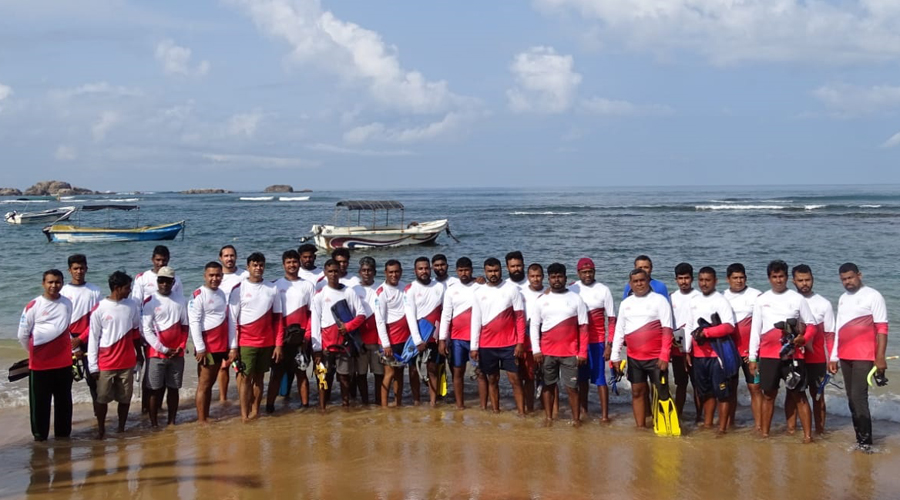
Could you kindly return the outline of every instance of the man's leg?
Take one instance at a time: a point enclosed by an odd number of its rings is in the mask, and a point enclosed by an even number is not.
[[[554,389],[557,384],[555,383],[548,386],[545,381],[544,389],[541,394],[542,404],[544,407],[545,419],[545,423],[550,423],[553,419],[553,414],[552,410],[556,393]]]
[[[118,423],[117,432],[122,433],[125,431],[126,424],[129,411],[130,407],[130,403],[118,403],[117,408]]]
[[[342,406],[346,408],[350,406],[351,392],[351,374],[342,374],[338,373],[337,377],[340,385],[341,390]]]
[[[507,371],[508,378],[513,390],[514,399],[516,404],[517,412],[519,416],[525,416],[524,398],[522,386],[517,372],[513,371]]]
[[[165,391],[165,386],[159,389],[149,389],[149,401],[148,410],[151,427],[156,428],[158,427],[158,413],[161,406],[161,401]]]
[[[265,409],[267,413],[273,413],[275,409],[274,403],[279,394],[281,385],[285,372],[285,366],[288,360],[284,359],[279,363],[273,363],[271,368],[269,382],[267,389]]]
[[[309,380],[307,376],[306,370],[300,370],[298,367],[295,371],[298,392],[302,407],[309,407]]]
[[[522,390],[524,410],[526,414],[530,413],[534,411],[534,396],[535,392],[534,365],[533,354],[527,351],[524,356],[520,361],[518,367],[518,376]]]
[[[843,376],[856,437],[858,445],[864,447],[869,446],[873,443],[871,418],[868,401],[868,387],[866,378],[874,363],[870,361],[849,361],[841,360],[841,369]]]
[[[198,363],[199,371],[200,369],[195,400],[197,412],[198,420],[201,424],[206,423],[209,416],[209,410],[211,402],[212,392],[212,387],[216,377],[218,374],[218,370],[216,366],[210,366]]]
[[[430,403],[432,407],[436,406],[440,388],[439,389],[440,379],[438,369],[438,364],[435,362],[430,360],[426,363],[426,367],[428,374],[428,384]],[[434,349],[436,349],[435,345]]]
[[[417,407],[420,403],[421,397],[420,388],[420,380],[418,370],[414,363],[410,363],[408,372],[409,374],[409,382],[412,395],[413,399],[413,405]]]
[[[646,401],[648,390],[648,385],[646,381],[638,383],[632,383],[632,399],[633,413],[636,425],[636,427],[641,428],[646,427],[646,411],[647,413]]]
[[[54,424],[54,434],[55,438],[67,438],[71,435],[73,406],[72,399],[72,388],[73,378],[71,368],[61,368],[56,375],[53,388]]]
[[[96,403],[94,409],[98,424],[98,439],[103,439],[105,436],[105,421],[107,414],[108,408],[108,404]]]
[[[488,393],[493,413],[500,413],[499,402],[499,370],[498,372],[487,375],[488,381]]]
[[[465,365],[460,367],[456,366],[452,367],[453,381],[453,387],[456,406],[459,409],[465,409],[464,396],[464,387]]]
[[[49,434],[51,407],[52,389],[47,370],[31,370],[29,377],[29,385],[31,424],[32,435],[35,441],[44,441],[48,438]]]
[[[238,373],[236,376],[236,380],[238,387],[242,421],[246,423],[249,419],[251,403],[252,390],[250,386],[250,376],[244,373]]]
[[[219,399],[221,403],[227,401],[227,395],[230,375],[229,374],[229,365],[228,367],[224,360],[221,367],[218,370],[217,380],[218,384],[219,394]]]
[[[573,426],[578,427],[581,425],[580,419],[582,407],[581,406],[579,394],[579,387],[569,387],[567,384],[566,389],[571,410],[573,417]]]
[[[776,387],[774,390],[764,391],[760,409],[761,423],[761,432],[763,437],[767,438],[769,435],[771,423],[774,413],[775,400],[778,391]]]
[[[179,389],[170,387],[169,386],[167,394],[168,425],[174,425],[176,421],[176,418],[180,400]]]
[[[799,415],[799,419],[803,428],[804,436],[804,443],[808,443],[812,442],[812,417],[810,407],[806,397],[805,388],[804,390],[798,391],[787,391],[787,395],[789,398],[794,400],[794,406]]]
[[[264,386],[265,372],[261,372],[253,373],[252,378],[252,402],[249,415],[248,416],[252,419],[258,417],[260,408],[262,401],[262,397]]]
[[[790,396],[791,391],[787,391],[784,404],[784,410],[788,434],[793,434],[795,431],[797,420],[797,403],[795,398]]]
[[[381,384],[378,388],[381,395],[381,405],[384,409],[388,407],[389,398],[392,382],[393,384],[395,373],[395,368],[389,365],[384,366],[385,373]]]

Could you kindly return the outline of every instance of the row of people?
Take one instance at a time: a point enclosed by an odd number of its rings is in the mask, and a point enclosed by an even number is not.
[[[746,272],[739,263],[727,268],[728,290],[718,293],[716,270],[706,266],[697,273],[699,291],[693,289],[693,267],[682,263],[674,269],[678,290],[669,295],[664,284],[651,278],[652,263],[646,255],[637,258],[618,311],[608,287],[596,281],[594,263],[586,257],[577,263],[578,280],[571,282],[563,264],[548,265],[549,288],[545,289],[543,267],[534,263],[526,269],[521,252],[506,255],[507,279],[503,280],[500,260],[486,259],[481,277],[475,279],[472,261],[464,257],[455,262],[457,277],[450,278],[445,256],[415,259],[413,283],[402,284],[402,264],[394,259],[384,263],[384,282],[376,287],[374,258],[361,259],[358,276],[348,275],[349,252],[338,249],[321,271],[315,267],[316,247],[308,245],[282,254],[284,277],[274,282],[264,280],[265,256],[256,252],[247,257],[247,271],[238,270],[233,246],[222,247],[218,260],[204,266],[204,283],[185,304],[165,246],[154,249],[153,268],[133,280],[120,271],[109,276],[110,296],[101,300],[99,290],[85,282],[86,258],[79,254],[69,258],[70,283],[64,286],[61,272],[49,270],[43,276],[44,294],[27,305],[18,336],[31,354],[34,438],[47,439],[51,396],[56,398],[56,436],[67,435],[65,414],[71,415],[71,358],[87,346],[86,365],[101,436],[105,433],[106,404],[117,401],[120,430],[124,429],[132,394],[133,367],[144,363],[151,422],[155,426],[166,387],[170,423],[174,423],[188,337],[192,338],[198,367],[197,410],[200,422],[207,420],[215,380],[223,392],[222,367],[236,366],[242,418],[247,421],[259,415],[266,371],[271,373],[265,409],[272,412],[284,374],[296,377],[302,404],[308,404],[309,390],[303,355],[311,350],[313,365],[325,368],[319,403],[324,410],[336,372],[344,405],[349,405],[354,388],[368,405],[368,373],[374,373],[374,402],[387,407],[392,391],[395,405],[402,404],[403,372],[408,369],[413,402],[419,403],[420,379],[427,381],[430,404],[438,403],[441,373],[449,357],[457,407],[464,408],[463,380],[467,362],[477,363],[480,405],[499,412],[499,376],[506,371],[520,415],[534,410],[534,379],[543,381],[542,402],[548,421],[557,415],[560,380],[566,389],[575,425],[587,409],[588,384],[597,385],[602,421],[609,421],[606,362],[617,368],[625,344],[636,426],[645,426],[648,383],[659,384],[672,362],[678,414],[682,414],[688,380],[693,385],[698,418],[709,428],[718,409],[720,433],[733,425],[738,379],[726,375],[712,345],[716,339],[731,337],[741,357],[756,428],[768,436],[780,380],[795,374],[788,387],[785,409],[790,430],[798,414],[806,441],[811,441],[813,415],[818,433],[824,432],[825,405],[820,381],[842,366],[859,446],[871,445],[871,420],[868,414],[866,374],[873,366],[884,371],[887,322],[884,300],[876,291],[862,285],[860,270],[848,262],[838,270],[845,289],[835,320],[829,301],[812,292],[812,271],[804,264],[791,270],[796,291],[787,289],[788,264],[774,260],[766,269],[772,290],[762,293],[746,285]],[[790,357],[783,356],[783,329],[774,325],[789,319],[800,320]],[[410,338],[422,363],[396,362]],[[714,314],[721,322],[715,326],[700,323]],[[807,386],[814,402],[812,412],[805,394]],[[338,303],[343,305],[345,317],[335,313]],[[70,339],[67,350],[60,339]]]

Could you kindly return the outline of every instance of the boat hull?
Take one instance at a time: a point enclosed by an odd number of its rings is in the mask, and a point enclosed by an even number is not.
[[[22,212],[24,213],[10,212],[4,215],[7,223],[12,224],[29,224],[44,223],[42,224],[57,222],[66,220],[76,211],[76,207],[65,207],[37,212]]]
[[[165,240],[172,240],[185,228],[185,221],[180,221],[175,223],[127,229],[121,228],[99,228],[79,227],[64,225],[55,225],[44,228],[43,232],[50,242],[75,243],[96,242],[158,241]]]
[[[443,230],[449,225],[447,219],[422,223],[406,228],[384,228],[348,227],[324,225],[315,225],[312,229],[315,243],[318,247],[328,250],[339,248],[346,248],[351,249],[392,247],[414,245],[433,244]]]

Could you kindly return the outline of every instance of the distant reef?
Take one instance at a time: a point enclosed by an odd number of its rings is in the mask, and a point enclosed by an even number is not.
[[[269,193],[293,193],[294,191],[293,186],[287,185],[275,184],[277,185],[272,185],[265,188],[264,192]]]
[[[232,193],[232,191],[227,190],[223,189],[209,188],[203,189],[191,189],[183,191],[180,191],[180,194],[187,194],[191,195],[196,194],[223,194]]]
[[[22,193],[26,196],[48,196],[75,195],[94,194],[94,190],[78,187],[74,187],[67,182],[54,180],[50,181],[42,181],[35,184]]]
[[[0,196],[21,196],[22,192],[18,189],[14,188],[0,188]]]

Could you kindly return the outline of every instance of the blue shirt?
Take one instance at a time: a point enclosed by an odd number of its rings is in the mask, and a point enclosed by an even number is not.
[[[659,294],[664,296],[671,304],[671,300],[666,285],[662,282],[654,279],[650,279],[650,285],[651,291]],[[630,284],[626,284],[623,295],[623,300],[632,294]]]

